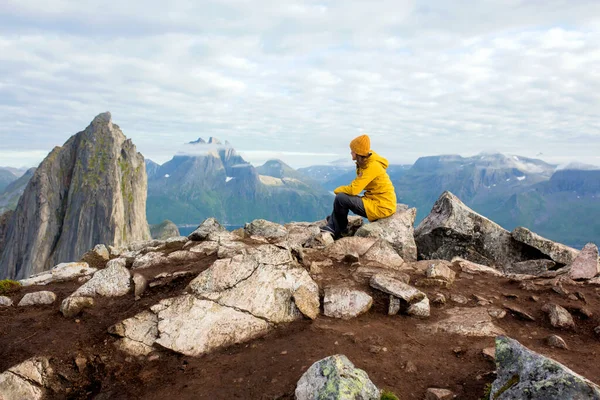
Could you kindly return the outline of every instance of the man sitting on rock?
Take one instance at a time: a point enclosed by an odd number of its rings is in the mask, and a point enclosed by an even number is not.
[[[334,191],[336,195],[331,216],[327,218],[327,225],[320,230],[333,234],[334,240],[340,238],[347,228],[349,211],[366,218],[372,222],[379,219],[388,217],[396,213],[396,196],[394,187],[387,173],[388,161],[374,152],[370,148],[370,138],[365,134],[352,140],[350,145],[352,160],[356,161],[356,177],[349,185],[337,187]],[[364,190],[364,196],[358,196]]]

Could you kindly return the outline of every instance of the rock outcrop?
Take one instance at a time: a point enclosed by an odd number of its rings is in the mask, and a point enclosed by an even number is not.
[[[501,335],[496,340],[496,352],[497,378],[493,383],[490,398],[505,400],[529,399],[536,400],[590,399],[600,399],[600,387],[553,360],[528,349],[515,340]]]
[[[514,263],[531,259],[540,259],[545,258],[540,251],[515,240],[510,233],[492,221],[478,214],[469,208],[450,192],[444,192],[434,205],[431,212],[419,225],[415,231],[415,239],[420,256],[426,259],[442,259],[451,260],[455,257],[460,257],[473,262],[489,266],[506,267]]]
[[[134,144],[126,138],[118,126],[112,123],[111,116],[108,112],[97,116],[85,130],[74,135],[61,147],[55,147],[42,162],[27,185],[8,228],[4,252],[0,261],[0,277],[23,278],[48,269],[61,262],[78,260],[86,251],[101,243],[119,246],[131,241],[148,239],[150,235],[146,217],[146,200],[147,184],[144,158],[136,149]]]

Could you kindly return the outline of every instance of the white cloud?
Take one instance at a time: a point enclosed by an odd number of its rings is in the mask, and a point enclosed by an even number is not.
[[[594,145],[600,137],[600,17],[600,3],[593,1],[546,1],[543,8],[521,1],[450,2],[390,1],[285,1],[281,2],[233,0],[192,2],[131,1],[127,2],[6,0],[0,4],[0,146],[13,151],[46,153],[86,126],[96,114],[110,109],[114,120],[148,158],[165,161],[176,152],[178,146],[199,136],[226,139],[258,163],[262,150],[294,165],[329,161],[315,154],[336,154],[332,159],[346,156],[349,140],[365,131],[371,135],[374,149],[395,162],[413,162],[418,156],[445,153],[473,154],[491,146],[503,152],[533,156],[541,151],[548,158],[598,163]]]

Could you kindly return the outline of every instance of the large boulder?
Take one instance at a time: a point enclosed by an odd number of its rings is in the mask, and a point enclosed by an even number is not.
[[[91,279],[75,291],[71,296],[74,297],[118,297],[127,294],[131,288],[131,275],[129,271],[125,266],[125,259],[119,258],[110,261],[105,269],[97,271]]]
[[[180,236],[179,228],[170,220],[166,220],[158,224],[150,226],[150,231],[152,239],[165,240],[169,238]]]
[[[345,319],[350,319],[366,312],[370,309],[373,303],[373,300],[371,296],[363,291],[344,287],[333,287],[325,289],[323,302],[324,306],[324,314],[329,317]]]
[[[456,256],[473,262],[490,266],[504,267],[514,263],[530,259],[537,259],[544,258],[539,251],[515,240],[508,231],[490,220],[478,214],[469,208],[450,192],[445,191],[434,205],[431,212],[419,225],[415,231],[415,239],[420,257],[427,259],[440,259],[451,260]]]
[[[213,234],[221,232],[225,232],[226,230],[216,219],[211,217],[202,222],[195,231],[190,234],[188,238],[193,241],[201,241],[206,240]]]
[[[295,396],[296,400],[312,400],[325,399],[348,400],[380,400],[380,391],[369,378],[366,372],[356,368],[352,362],[344,355],[334,355],[318,361],[313,364],[302,376],[296,385]]]
[[[512,237],[516,240],[537,249],[543,254],[555,262],[564,265],[569,264],[578,256],[579,251],[570,247],[547,239],[523,227],[517,227],[511,233]]]
[[[497,379],[493,382],[490,394],[490,399],[507,400],[515,400],[526,399],[535,400],[600,399],[600,387],[583,377],[577,374],[558,362],[528,349],[515,340],[504,336],[498,336],[496,340],[496,349],[495,353],[497,370]]]
[[[15,366],[0,374],[0,399],[5,400],[42,400],[45,396],[45,387],[49,386],[49,381],[53,374],[53,371],[47,358],[41,357],[35,357]]]
[[[52,304],[56,301],[56,296],[53,292],[47,291],[39,291],[41,292],[26,293],[17,306],[47,305]]]
[[[273,323],[289,322],[302,318],[303,313],[297,307],[294,299],[298,297],[297,293],[300,288],[304,287],[301,299],[303,305],[319,303],[319,289],[306,270],[298,266],[291,256],[290,251],[273,245],[263,245],[248,251],[247,255],[236,255],[232,259],[216,262],[189,284],[191,292],[214,301],[221,305],[244,311]]]
[[[598,247],[593,243],[588,243],[573,261],[570,265],[569,277],[572,279],[591,279],[600,273],[600,261],[598,257]]]
[[[363,237],[380,238],[389,242],[392,246],[405,261],[409,262],[417,260],[417,248],[414,238],[414,225],[416,214],[416,208],[412,208],[407,210],[398,206],[398,211],[390,217],[381,219],[368,224],[364,225],[356,232],[356,236]]]
[[[288,236],[288,232],[285,227],[279,224],[262,219],[256,219],[249,223],[245,224],[244,231],[246,235],[251,236],[257,236],[266,238],[267,240],[276,241],[285,240]]]
[[[135,146],[112,121],[110,112],[97,115],[87,128],[68,139],[62,147],[55,147],[41,163],[28,183],[11,220],[6,237],[5,249],[0,260],[0,279],[5,277],[20,279],[48,269],[57,264],[80,259],[84,253],[99,243],[115,246],[122,246],[132,241],[149,239],[150,233],[146,217],[147,179],[144,157],[137,151]]]
[[[174,351],[191,356],[198,356],[216,349],[247,341],[265,335],[271,329],[271,325],[263,319],[235,309],[230,307],[222,306],[212,301],[199,299],[192,295],[185,295],[175,298],[165,299],[150,309],[158,316],[158,337],[155,343]]]

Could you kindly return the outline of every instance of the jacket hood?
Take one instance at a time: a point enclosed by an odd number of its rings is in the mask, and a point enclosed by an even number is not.
[[[377,162],[381,164],[384,169],[388,169],[387,168],[389,165],[389,163],[387,159],[383,157],[372,151],[371,153],[372,153],[371,157],[369,158],[369,162]]]

